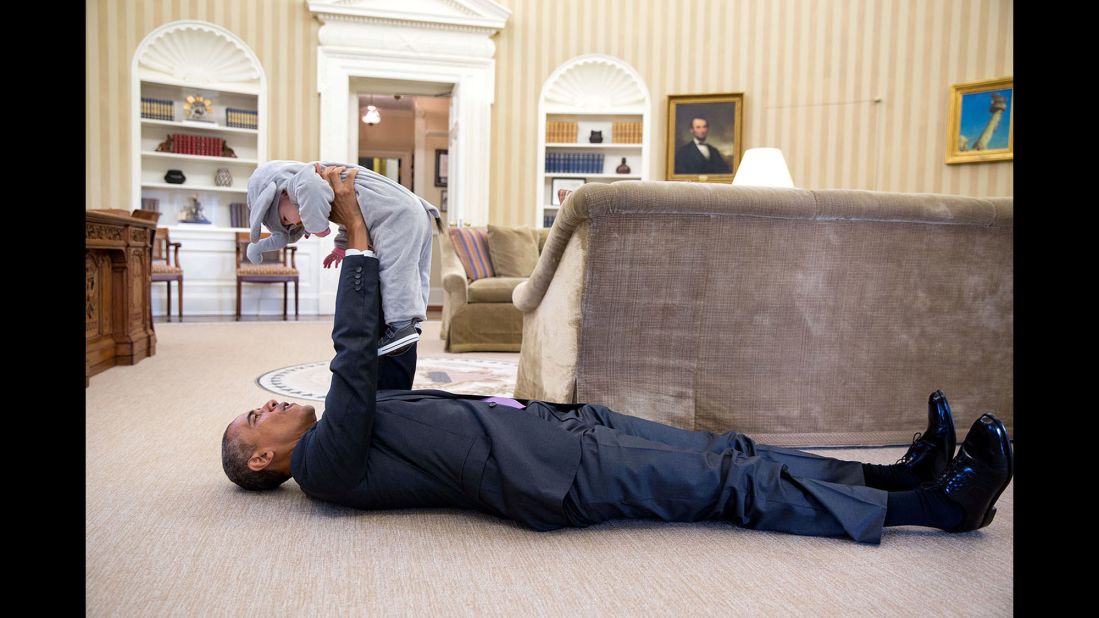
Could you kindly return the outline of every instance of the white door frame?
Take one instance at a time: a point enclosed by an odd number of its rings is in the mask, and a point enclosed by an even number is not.
[[[321,160],[356,161],[357,123],[347,121],[358,116],[358,108],[351,90],[351,80],[358,78],[440,83],[452,85],[452,101],[449,192],[450,221],[485,226],[488,216],[491,115],[495,85],[495,45],[490,38],[504,26],[511,12],[488,0],[428,0],[415,4],[411,13],[408,2],[375,0],[361,3],[345,2],[340,4],[310,1],[310,8],[323,24],[319,31],[317,86],[320,97],[320,136],[319,155]],[[333,313],[339,275],[333,270],[322,272],[319,304],[321,313]]]

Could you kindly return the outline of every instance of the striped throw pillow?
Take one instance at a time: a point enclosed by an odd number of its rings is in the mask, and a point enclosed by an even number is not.
[[[449,229],[451,243],[464,268],[468,278],[473,281],[483,278],[495,277],[495,274],[487,243],[487,230],[483,228],[456,228]]]

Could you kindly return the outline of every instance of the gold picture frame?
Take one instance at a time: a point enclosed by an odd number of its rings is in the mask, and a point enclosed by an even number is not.
[[[667,113],[666,180],[675,180],[701,182],[730,183],[740,163],[743,152],[742,125],[744,114],[744,93],[721,93],[696,95],[669,95]],[[708,147],[710,157],[705,156],[701,147]]]
[[[952,164],[1013,160],[1013,76],[999,78],[952,85],[946,163]]]

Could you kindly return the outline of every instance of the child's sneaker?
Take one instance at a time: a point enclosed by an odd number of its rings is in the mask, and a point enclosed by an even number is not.
[[[401,354],[406,351],[420,338],[420,329],[412,325],[409,325],[397,330],[387,327],[387,331],[379,342],[378,356],[395,356]]]

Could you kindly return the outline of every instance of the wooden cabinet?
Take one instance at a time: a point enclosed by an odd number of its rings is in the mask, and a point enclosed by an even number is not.
[[[111,212],[88,210],[86,214],[86,387],[90,377],[116,365],[132,365],[156,353],[156,339],[150,306],[152,241],[155,235],[155,223]]]

